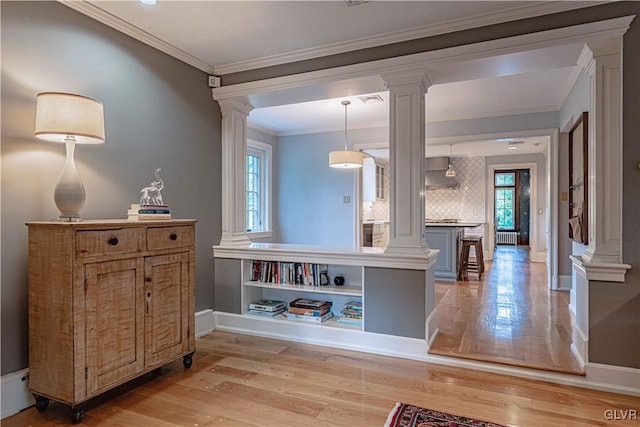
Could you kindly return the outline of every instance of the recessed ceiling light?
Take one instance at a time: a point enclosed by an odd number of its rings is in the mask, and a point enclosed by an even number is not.
[[[159,0],[138,0],[140,4],[149,5],[154,6],[152,5],[157,5],[158,1]]]
[[[516,146],[510,146],[508,147],[507,148],[507,149],[512,150],[518,149],[518,147]]]

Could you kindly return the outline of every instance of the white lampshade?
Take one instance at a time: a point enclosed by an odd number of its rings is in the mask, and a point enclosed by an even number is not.
[[[36,138],[63,143],[70,137],[78,144],[99,144],[105,142],[105,135],[103,105],[94,99],[79,95],[65,93],[45,92],[37,95],[35,134]]]
[[[85,202],[85,189],[76,167],[74,157],[75,148],[76,144],[97,144],[104,143],[105,137],[103,105],[94,99],[79,95],[65,93],[45,92],[37,95],[35,128],[34,135],[40,139],[57,142],[65,143],[66,149],[66,158],[64,166],[54,192],[55,203],[60,212],[59,220],[68,221],[81,221],[80,212]]]
[[[337,150],[329,153],[329,166],[333,168],[337,168],[348,169],[358,168],[362,167],[364,157],[363,153],[355,151],[345,150]]]

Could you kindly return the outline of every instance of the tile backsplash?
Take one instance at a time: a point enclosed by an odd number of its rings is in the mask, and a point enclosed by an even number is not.
[[[468,157],[466,158],[452,158],[452,163],[456,171],[456,180],[460,183],[460,188],[456,190],[446,189],[426,191],[425,202],[425,216],[429,219],[455,219],[472,221],[485,222],[485,188],[486,174],[484,157]],[[389,191],[389,174],[387,170],[384,181],[386,199],[373,202],[363,202],[362,210],[363,220],[375,219],[380,220],[390,220]]]
[[[455,219],[471,221],[485,222],[485,185],[486,177],[484,157],[461,157],[450,159],[456,171],[456,180],[460,183],[460,188],[456,190],[450,189],[443,189],[426,191],[425,202],[426,219]]]

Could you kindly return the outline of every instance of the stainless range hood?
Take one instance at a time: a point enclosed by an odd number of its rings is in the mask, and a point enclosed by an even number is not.
[[[431,158],[426,158],[426,164],[425,187],[427,190],[446,189],[459,189],[459,184],[454,177],[446,177],[445,173],[448,168],[450,160],[448,157],[435,157]]]

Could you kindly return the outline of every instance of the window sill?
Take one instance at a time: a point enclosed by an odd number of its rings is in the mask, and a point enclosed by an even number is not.
[[[259,239],[268,238],[272,237],[273,233],[272,231],[257,231],[255,232],[247,232],[248,237],[251,239]]]

